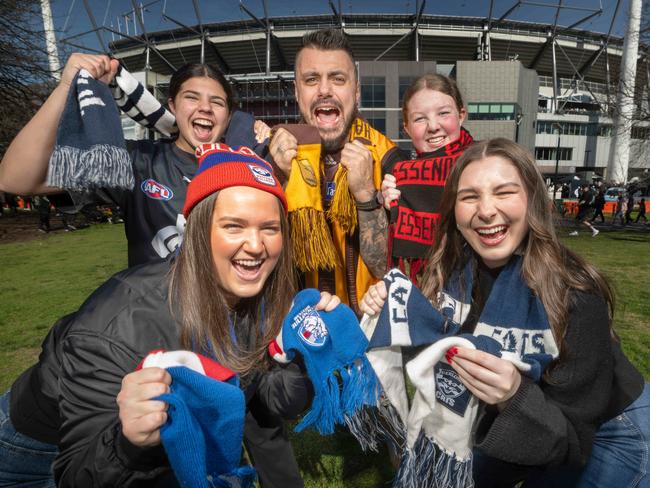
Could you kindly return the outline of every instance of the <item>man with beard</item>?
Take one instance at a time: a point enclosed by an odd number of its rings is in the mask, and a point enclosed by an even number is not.
[[[295,260],[298,268],[305,273],[305,285],[334,293],[358,312],[357,302],[374,282],[385,273],[387,237],[382,230],[387,228],[386,215],[376,198],[382,175],[382,167],[392,167],[393,162],[403,159],[394,143],[367,124],[359,115],[360,86],[351,49],[343,32],[333,28],[305,34],[295,59],[295,92],[303,124],[279,126],[275,130],[269,146],[270,154],[281,175],[285,175]]]

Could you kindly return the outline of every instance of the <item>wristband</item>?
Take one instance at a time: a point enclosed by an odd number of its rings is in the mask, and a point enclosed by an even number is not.
[[[356,202],[356,206],[357,210],[362,211],[373,211],[382,206],[377,197],[378,193],[376,189],[371,199],[367,201],[363,202]]]

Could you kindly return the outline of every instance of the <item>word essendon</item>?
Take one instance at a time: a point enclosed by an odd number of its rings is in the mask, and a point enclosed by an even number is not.
[[[411,184],[416,185],[420,184],[435,185],[444,185],[451,168],[455,160],[455,157],[438,157],[434,158],[421,160],[412,160],[400,162],[394,165],[393,174],[401,185]]]
[[[428,245],[432,243],[434,238],[436,228],[439,222],[440,214],[427,212],[418,212],[408,208],[400,207],[395,227],[395,237],[417,242]]]

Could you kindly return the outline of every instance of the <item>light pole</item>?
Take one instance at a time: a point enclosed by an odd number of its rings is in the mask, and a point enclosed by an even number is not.
[[[554,175],[554,185],[553,200],[555,201],[556,196],[557,186],[556,187],[559,166],[560,146],[560,137],[562,129],[561,123],[556,122],[552,122],[552,126],[554,134],[557,130],[557,140],[556,157],[556,161]]]

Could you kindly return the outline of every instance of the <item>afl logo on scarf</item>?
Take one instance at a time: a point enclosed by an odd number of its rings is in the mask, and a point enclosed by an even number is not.
[[[167,201],[173,198],[173,194],[172,190],[165,186],[159,183],[152,179],[147,179],[142,183],[141,188],[144,194],[150,198],[156,200],[160,200]]]
[[[252,164],[247,164],[252,174],[256,181],[263,184],[270,186],[275,186],[276,184],[275,180],[272,173],[267,169],[261,166],[256,165]]]

